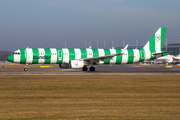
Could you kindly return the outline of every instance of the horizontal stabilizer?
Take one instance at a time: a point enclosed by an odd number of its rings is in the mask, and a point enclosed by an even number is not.
[[[161,57],[164,55],[162,54],[167,54],[168,55],[170,53],[166,52],[163,52],[159,53],[152,53],[152,55],[156,57],[156,58]]]

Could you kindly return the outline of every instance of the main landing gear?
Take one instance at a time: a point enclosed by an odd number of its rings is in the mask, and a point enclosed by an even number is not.
[[[94,67],[90,67],[89,70],[91,71],[95,71],[95,68]]]
[[[88,69],[85,65],[82,69],[83,71],[87,71]]]
[[[85,65],[82,69],[83,71],[87,71],[88,69]],[[94,67],[90,67],[89,70],[91,71],[95,71],[95,68]]]

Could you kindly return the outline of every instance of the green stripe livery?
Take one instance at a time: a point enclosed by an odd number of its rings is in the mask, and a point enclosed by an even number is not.
[[[111,49],[104,49],[105,56],[107,56],[111,55],[110,50]],[[106,62],[103,64],[110,64],[110,59],[105,59],[104,61]]]
[[[143,48],[142,48],[140,49],[139,50],[139,62],[141,62],[145,60],[145,52]]]
[[[26,49],[21,49],[20,52],[21,56],[20,57],[20,62],[21,64],[25,64],[26,63],[26,59],[27,55],[25,55],[26,51]]]
[[[33,53],[33,60],[32,64],[38,64],[39,59],[36,59],[36,57],[39,57],[39,52],[37,48],[33,48],[32,51],[33,51],[32,55]]]
[[[128,49],[128,60],[127,64],[129,64],[133,63],[134,59],[134,53],[132,49]]]
[[[75,50],[73,49],[68,49],[69,51],[69,59],[70,61],[75,59]]]
[[[87,53],[86,49],[80,49],[81,51],[81,56],[82,60],[83,58],[87,58]]]
[[[63,50],[58,48],[56,50],[57,55],[57,59],[56,64],[61,64],[63,60]]]
[[[164,41],[167,28],[161,28],[161,51],[163,46]]]
[[[99,55],[98,49],[92,49],[93,53],[93,57],[98,57],[99,56],[98,53]]]
[[[116,55],[116,64],[121,64],[122,62],[122,58],[123,56],[122,55],[118,55],[117,57]],[[116,49],[116,54],[117,54],[121,53],[121,49]]]
[[[49,48],[45,48],[47,49],[44,49],[45,53],[45,57],[48,57],[50,59],[45,59],[44,65],[45,64],[50,64],[51,60],[51,50]]]

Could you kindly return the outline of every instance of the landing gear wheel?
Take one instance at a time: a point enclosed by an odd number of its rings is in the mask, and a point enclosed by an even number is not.
[[[83,71],[87,71],[88,69],[85,65],[82,69]]]
[[[90,67],[90,71],[95,71],[95,68],[94,67]]]
[[[24,68],[24,71],[28,71],[28,68]]]

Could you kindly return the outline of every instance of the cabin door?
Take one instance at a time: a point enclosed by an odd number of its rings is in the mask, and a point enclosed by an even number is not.
[[[60,60],[61,62],[62,58],[62,50],[58,50],[58,60]]]

